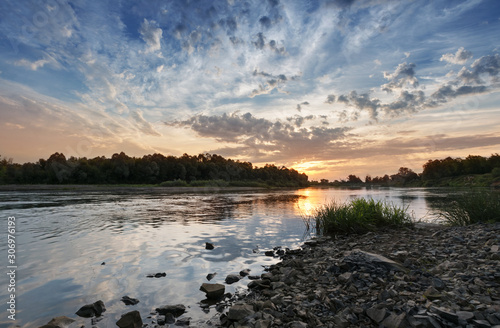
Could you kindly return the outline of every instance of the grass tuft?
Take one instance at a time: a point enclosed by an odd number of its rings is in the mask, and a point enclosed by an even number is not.
[[[479,223],[485,223],[500,222],[500,193],[486,190],[474,190],[459,195],[449,202],[442,205],[443,208],[440,216],[448,225],[455,226],[464,226]]]
[[[357,198],[349,202],[341,204],[334,202],[319,207],[312,216],[304,219],[307,231],[314,231],[320,235],[343,234],[359,234],[368,232],[384,227],[394,227],[411,226],[414,222],[412,217],[408,212],[408,207],[398,207],[392,204],[381,201],[376,201],[372,199]]]

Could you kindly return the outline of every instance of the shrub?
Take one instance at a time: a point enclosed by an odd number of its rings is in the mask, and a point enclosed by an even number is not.
[[[319,207],[311,217],[304,219],[307,230],[315,230],[317,234],[321,234],[325,235],[332,234],[363,233],[375,230],[382,227],[394,227],[411,226],[414,222],[408,211],[408,207],[398,207],[390,203],[369,199],[359,198],[347,203],[339,204],[335,202]]]
[[[483,223],[500,222],[500,193],[492,191],[482,190],[473,190],[456,196],[444,205],[441,214],[441,216],[447,224],[454,226],[463,226],[478,223]]]

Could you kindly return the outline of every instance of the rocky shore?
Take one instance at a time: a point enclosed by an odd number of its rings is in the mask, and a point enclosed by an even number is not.
[[[208,313],[216,313],[210,321],[202,322],[190,319],[188,308],[181,304],[159,306],[148,314],[142,314],[137,311],[126,312],[116,324],[119,328],[156,328],[182,326],[197,327],[267,328],[276,327],[301,328],[326,327],[423,327],[493,327],[500,328],[500,223],[487,225],[479,224],[466,227],[452,227],[418,224],[414,227],[372,232],[362,235],[349,235],[316,238],[305,243],[300,249],[286,250],[279,248],[264,253],[269,256],[279,256],[282,261],[267,268],[263,274],[257,276],[249,275],[249,270],[242,270],[239,275],[228,275],[224,283],[231,284],[235,278],[248,280],[248,292],[235,295],[225,293],[223,284],[204,283],[200,289],[207,294],[208,302],[200,302],[200,306]],[[80,308],[85,317],[92,316],[92,327],[99,327],[99,315],[106,310],[101,301]],[[84,327],[73,319],[58,316],[42,328],[71,327]],[[122,301],[136,304],[138,300],[123,296]]]
[[[413,228],[373,232],[362,235],[338,236],[330,238],[319,238],[305,243],[302,249],[284,253],[281,262],[268,268],[267,272],[249,283],[250,292],[233,304],[220,318],[219,327],[288,327],[292,328],[323,327],[500,327],[500,224],[462,227],[446,227],[434,225],[418,225]]]

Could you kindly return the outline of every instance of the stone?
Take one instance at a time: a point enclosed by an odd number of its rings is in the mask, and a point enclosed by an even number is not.
[[[166,273],[164,272],[158,272],[160,273],[149,274],[145,277],[152,278],[157,278],[166,277]]]
[[[190,324],[190,322],[191,318],[182,318],[178,320],[175,323],[176,326],[189,326]]]
[[[299,321],[292,321],[294,322],[290,322],[288,326],[290,328],[306,328],[307,326],[307,324],[303,322]]]
[[[132,311],[123,315],[116,323],[117,326],[121,328],[142,328],[143,324],[142,318],[141,317],[139,311]]]
[[[406,313],[397,314],[395,313],[391,313],[382,323],[381,325],[386,327],[387,328],[399,328],[403,326],[403,323],[406,317]]]
[[[207,274],[206,279],[209,281],[213,279],[217,274],[217,272],[213,272],[215,273],[211,273]]]
[[[166,313],[164,319],[166,324],[171,324],[175,323],[176,320],[174,315],[171,313]]]
[[[431,286],[424,292],[424,296],[428,299],[432,301],[433,300],[434,300],[442,298],[442,296],[439,292],[438,290]]]
[[[71,324],[71,323],[75,322],[75,320],[65,316],[60,316],[58,317],[52,318],[47,324],[40,327],[38,328],[64,328]]]
[[[251,270],[249,269],[243,269],[245,270],[241,270],[239,274],[240,276],[244,277],[249,275]]]
[[[431,307],[431,311],[437,314],[444,319],[452,322],[458,324],[458,319],[459,319],[458,315],[449,311],[445,309],[433,306]]]
[[[487,328],[491,327],[491,325],[488,321],[484,320],[480,320],[476,319],[471,321],[475,325],[475,327],[482,328]]]
[[[226,276],[225,281],[228,284],[232,284],[239,281],[241,279],[238,275],[230,274]]]
[[[136,298],[131,298],[128,296],[123,296],[121,300],[121,301],[125,303],[125,305],[135,305],[139,303],[139,300],[135,299]]]
[[[389,259],[381,255],[363,251],[359,249],[355,249],[355,250],[347,252],[346,257],[352,256],[353,255],[357,256],[361,255],[367,262],[377,265],[383,266],[390,270],[397,271],[406,272],[407,270],[403,265],[395,261]]]
[[[100,316],[102,313],[106,311],[104,304],[100,299],[92,304],[88,304],[81,307],[76,313],[78,316],[88,318],[96,316]]]
[[[368,317],[377,323],[380,323],[385,317],[387,312],[386,308],[378,308],[374,306],[366,310],[366,313]]]
[[[184,305],[180,304],[175,304],[177,305],[165,305],[158,308],[156,308],[156,312],[157,312],[162,315],[165,315],[169,313],[173,315],[175,317],[177,317],[181,315],[186,312],[186,308]]]
[[[205,249],[209,250],[213,250],[215,247],[213,243],[206,242],[205,245]]]
[[[206,293],[206,297],[209,299],[218,299],[222,297],[224,295],[225,291],[225,286],[221,284],[215,284],[203,283],[201,287],[200,286],[200,290]]]
[[[271,324],[271,321],[269,320],[260,319],[262,320],[257,320],[255,324],[255,328],[269,328]]]
[[[234,321],[238,321],[243,319],[255,313],[252,306],[248,304],[234,304],[229,310],[227,316],[230,320]]]
[[[461,319],[465,321],[468,321],[475,317],[474,316],[473,312],[465,311],[457,311],[455,314]]]
[[[441,279],[434,277],[432,280],[432,286],[438,290],[440,291],[445,289],[445,285],[443,281]]]
[[[352,276],[352,273],[350,272],[345,272],[337,277],[340,283],[346,283],[350,281]]]

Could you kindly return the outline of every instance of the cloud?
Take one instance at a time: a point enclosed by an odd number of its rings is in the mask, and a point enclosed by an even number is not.
[[[355,91],[351,91],[348,95],[340,95],[337,99],[338,102],[344,103],[347,105],[355,108],[361,110],[368,112],[370,119],[377,121],[378,112],[378,108],[380,108],[381,104],[379,99],[375,98],[370,98],[369,93],[365,93],[359,94]]]
[[[302,106],[307,105],[309,105],[309,102],[305,101],[304,102],[297,104],[296,109],[300,112],[302,110]]]
[[[135,110],[130,113],[131,117],[135,120],[138,126],[139,131],[147,135],[156,136],[161,136],[161,134],[156,131],[153,126],[149,122],[144,119],[142,111],[138,110]]]
[[[260,83],[258,88],[251,91],[250,97],[252,98],[258,95],[267,94],[271,93],[275,89],[280,92],[284,92],[282,88],[288,81],[297,81],[300,77],[296,75],[292,76],[289,78],[284,74],[274,75],[263,71],[259,71],[255,69],[252,74],[255,77],[261,76],[267,79],[265,82]]]
[[[288,122],[292,122],[298,128],[299,128],[307,121],[315,119],[315,117],[316,116],[312,115],[305,116],[296,115],[292,117],[287,117],[286,119]]]
[[[149,21],[145,18],[143,21],[139,30],[142,38],[147,44],[147,48],[146,52],[154,52],[160,50],[161,48],[162,29],[158,27],[157,23],[153,20]]]
[[[262,16],[259,20],[259,22],[262,26],[263,27],[267,29],[271,27],[272,22],[270,18],[266,16]]]
[[[331,94],[329,96],[328,94],[326,101],[325,99],[325,103],[331,104],[335,102],[336,98],[335,95]]]
[[[406,62],[398,65],[397,69],[392,73],[384,72],[384,76],[389,82],[381,86],[382,90],[389,93],[396,89],[400,89],[408,85],[414,87],[418,86],[418,81],[415,75],[415,70],[416,65],[412,63],[408,64]]]
[[[390,81],[380,87],[383,90],[390,93],[399,89],[398,97],[388,102],[383,103],[377,98],[371,98],[369,93],[363,93],[359,94],[355,91],[337,96],[329,94],[325,103],[341,103],[356,110],[350,114],[346,111],[340,112],[338,121],[345,122],[357,120],[359,113],[355,111],[367,111],[371,120],[377,121],[380,113],[384,114],[389,117],[396,117],[406,113],[414,113],[429,108],[433,108],[444,104],[458,97],[472,95],[483,94],[500,88],[499,80],[500,70],[500,54],[484,56],[474,61],[469,68],[464,67],[455,75],[446,75],[451,80],[436,86],[437,90],[430,95],[426,95],[423,88],[417,89],[419,85],[416,76],[414,64],[401,63],[393,73],[384,72],[384,77]],[[403,88],[408,84],[415,89],[410,91]]]
[[[17,66],[23,66],[35,71],[42,67],[46,64],[50,62],[50,61],[46,59],[42,59],[32,62],[25,59],[21,59],[15,62],[16,67]]]
[[[238,153],[238,156],[247,156],[251,154],[254,158],[266,158],[272,154],[273,160],[290,157],[311,155],[331,147],[336,142],[344,139],[351,128],[346,127],[338,128],[319,127],[313,126],[303,127],[305,121],[313,120],[314,116],[310,115],[305,117],[297,116],[287,118],[287,123],[279,120],[272,121],[262,118],[258,118],[249,113],[242,114],[236,113],[209,116],[205,115],[197,115],[183,121],[165,122],[169,126],[189,127],[201,137],[213,138],[219,142],[236,143],[240,146],[233,148],[229,147],[218,149],[217,153],[221,151],[226,154],[233,154]]]
[[[464,67],[458,74],[458,81],[469,84],[480,84],[484,83],[481,78],[481,76],[487,76],[493,79],[493,83],[494,82],[498,83],[498,76],[500,73],[500,54],[490,55],[484,56],[474,61],[472,65],[470,70]]]
[[[265,41],[265,37],[263,33],[261,32],[259,32],[256,36],[256,40],[254,41],[252,41],[252,43],[256,48],[261,50],[264,49],[266,43]]]
[[[447,53],[448,54],[443,54],[441,58],[440,57],[440,61],[445,61],[452,64],[461,64],[461,65],[465,64],[467,60],[472,58],[473,56],[471,52],[466,50],[462,47],[460,47],[455,54]]]

